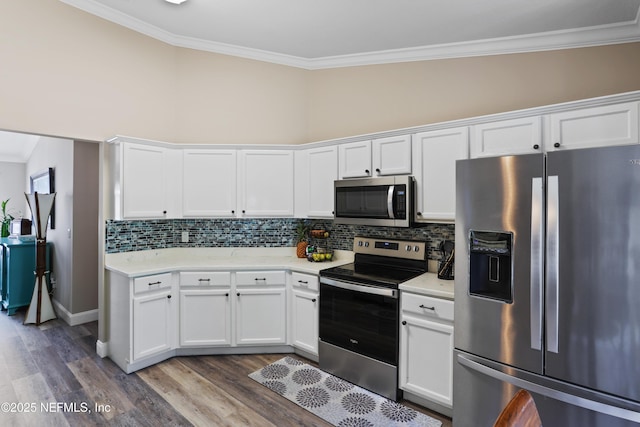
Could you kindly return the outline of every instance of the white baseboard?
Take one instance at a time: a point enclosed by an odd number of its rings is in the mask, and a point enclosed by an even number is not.
[[[78,313],[71,313],[63,306],[57,300],[53,299],[52,302],[54,306],[57,317],[61,319],[71,326],[74,326],[98,320],[98,309],[91,310]]]
[[[105,342],[98,340],[96,342],[96,354],[102,358],[106,357],[108,354],[108,342]]]

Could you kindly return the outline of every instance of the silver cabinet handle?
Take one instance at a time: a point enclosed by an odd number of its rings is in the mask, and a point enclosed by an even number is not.
[[[542,312],[543,248],[544,225],[543,216],[543,182],[541,177],[532,178],[531,223],[531,232],[530,289],[530,344],[532,349],[537,350],[542,350],[542,323],[543,317]]]
[[[554,353],[559,353],[558,323],[559,319],[559,228],[559,187],[558,176],[548,176],[547,223],[547,282],[546,305],[547,322],[546,327],[547,350]]]

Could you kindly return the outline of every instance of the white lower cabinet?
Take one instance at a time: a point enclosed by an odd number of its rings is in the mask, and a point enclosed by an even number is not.
[[[453,338],[453,301],[430,297],[406,292],[402,292],[401,297],[400,356],[399,366],[400,376],[400,388],[417,396],[448,408],[452,408]]]
[[[231,316],[230,289],[180,289],[180,346],[210,346],[231,345]]]
[[[286,277],[284,271],[252,271],[250,272],[236,272],[235,317],[236,345],[286,344]]]
[[[172,299],[173,295],[171,285],[171,274],[159,274],[161,275],[148,276],[134,279],[134,296],[132,300],[132,309],[133,313],[132,320],[132,360],[137,361],[143,358],[159,354],[172,349],[174,332],[174,311]]]
[[[231,345],[231,272],[181,272],[179,276],[180,280],[180,305],[179,326],[180,346],[226,346]]]
[[[318,355],[318,331],[319,309],[319,281],[318,276],[293,272],[291,276],[291,284],[292,284],[290,316],[291,322],[291,342],[294,347],[316,356]]]

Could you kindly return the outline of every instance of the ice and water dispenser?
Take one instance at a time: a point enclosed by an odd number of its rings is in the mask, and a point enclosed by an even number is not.
[[[509,232],[481,231],[471,230],[469,237],[469,251],[470,255],[469,264],[469,293],[474,296],[503,301],[509,303],[513,302],[512,293],[512,252],[513,234]]]

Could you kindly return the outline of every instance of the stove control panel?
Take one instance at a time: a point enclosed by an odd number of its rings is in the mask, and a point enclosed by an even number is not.
[[[356,253],[360,253],[372,255],[386,256],[416,260],[426,260],[427,252],[426,242],[422,241],[415,241],[388,239],[377,237],[369,237],[357,236],[354,238],[353,251]]]

